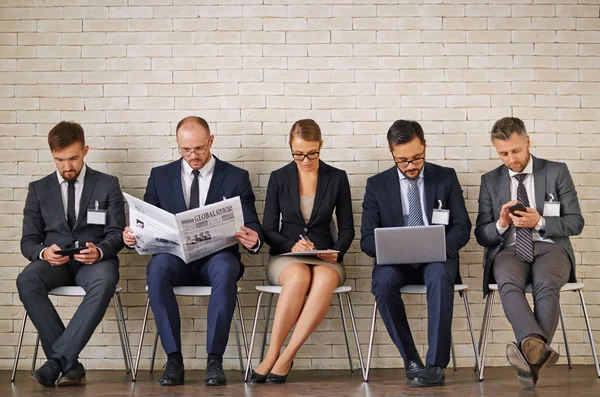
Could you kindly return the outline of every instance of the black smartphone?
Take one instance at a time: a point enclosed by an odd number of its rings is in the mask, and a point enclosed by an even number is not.
[[[73,257],[73,255],[80,253],[83,250],[88,248],[84,246],[85,247],[73,248],[64,249],[60,250],[54,252],[59,255]]]
[[[521,202],[517,202],[517,203],[513,205],[510,207],[509,208],[510,213],[516,216],[520,216],[516,214],[515,215],[515,211],[521,211],[526,212],[526,208],[524,204]]]

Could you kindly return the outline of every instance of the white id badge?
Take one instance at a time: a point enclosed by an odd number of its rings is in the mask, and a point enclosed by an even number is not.
[[[442,204],[441,200],[438,200],[438,208],[433,210],[432,217],[432,224],[447,225],[449,225],[449,221],[450,211],[448,210],[441,209],[442,205]]]
[[[554,197],[553,194],[549,194],[549,201],[545,201],[544,203],[543,216],[548,217],[560,217],[560,202],[556,201],[554,201]]]
[[[87,224],[105,225],[106,223],[106,211],[104,210],[99,210],[99,204],[97,200],[95,203],[95,209],[88,209],[87,212]]]

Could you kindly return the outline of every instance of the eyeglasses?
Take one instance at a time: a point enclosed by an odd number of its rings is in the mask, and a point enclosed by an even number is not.
[[[293,153],[292,151],[292,155],[295,161],[304,161],[305,158],[308,158],[310,160],[314,160],[318,158],[320,152],[318,151],[316,152],[311,152],[306,154],[300,153]]]
[[[208,145],[203,147],[189,148],[184,148],[180,147],[179,149],[182,156],[186,157],[190,156],[194,153],[197,155],[202,155],[206,153],[209,149]]]
[[[424,151],[418,156],[423,156],[411,160],[399,161],[397,160],[395,156],[393,156],[395,162],[398,167],[404,168],[408,167],[408,165],[412,163],[413,165],[418,166],[422,165],[424,163],[425,159],[424,155],[425,151]]]

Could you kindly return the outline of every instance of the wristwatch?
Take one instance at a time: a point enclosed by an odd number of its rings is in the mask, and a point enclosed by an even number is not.
[[[536,225],[534,227],[535,230],[539,232],[544,226],[545,224],[545,220],[543,216],[540,216],[540,218]]]

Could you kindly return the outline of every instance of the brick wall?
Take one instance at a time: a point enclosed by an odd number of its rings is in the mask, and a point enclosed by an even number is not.
[[[93,168],[119,176],[124,191],[141,197],[151,167],[177,158],[173,127],[184,116],[195,114],[208,119],[216,136],[214,155],[249,170],[261,214],[269,172],[290,161],[286,135],[295,119],[310,117],[319,122],[325,135],[322,159],[349,172],[357,229],[366,178],[391,166],[385,140],[386,130],[396,118],[410,118],[421,122],[427,135],[429,160],[457,169],[471,216],[475,221],[480,175],[501,164],[489,142],[489,131],[494,120],[509,115],[523,118],[531,134],[534,155],[567,162],[577,187],[587,225],[581,237],[574,238],[579,278],[586,283],[586,300],[597,339],[600,335],[600,279],[598,275],[600,222],[599,128],[600,124],[600,22],[598,0],[450,0],[442,5],[435,1],[355,0],[1,0],[0,13],[0,369],[12,366],[23,310],[16,291],[15,278],[27,262],[19,252],[23,205],[28,183],[54,170],[45,137],[51,126],[64,119],[83,123],[91,148],[88,161]],[[298,354],[297,368],[345,368],[347,363],[339,311],[335,306]],[[121,257],[121,287],[132,344],[137,345],[145,301],[145,266],[149,258],[125,253]],[[361,253],[356,240],[345,259],[360,333],[366,351],[373,300],[370,290],[371,260]],[[203,368],[205,360],[206,299],[184,298],[181,302],[184,354],[188,368]],[[123,368],[112,305],[81,357],[87,368]],[[574,363],[592,363],[581,309],[574,293],[563,296],[563,306]],[[470,297],[476,329],[480,326],[484,303],[481,297],[482,251],[473,238],[462,253],[461,274],[473,290]],[[244,258],[247,268],[241,285],[246,325],[250,330],[256,297],[252,287],[264,283],[266,255]],[[496,304],[487,363],[505,366],[504,345],[513,337],[500,305]],[[473,358],[462,301],[456,300],[453,334],[459,366],[472,366]],[[401,359],[378,319],[373,364],[377,367],[400,365]],[[407,297],[407,313],[421,353],[426,347],[425,298]],[[79,302],[75,299],[54,299],[62,316],[69,319]],[[32,356],[35,330],[28,324],[22,358]],[[147,369],[155,327],[151,321],[141,365]],[[225,362],[231,368],[238,364],[233,333]],[[559,331],[555,339],[562,354],[565,350]],[[26,369],[30,363],[26,358],[19,367]]]

